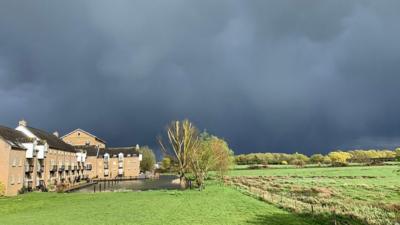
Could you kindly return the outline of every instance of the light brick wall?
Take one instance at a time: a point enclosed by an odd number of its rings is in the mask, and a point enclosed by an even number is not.
[[[140,172],[140,164],[139,157],[125,157],[124,160],[124,176],[138,176]]]
[[[105,148],[105,144],[97,140],[92,136],[89,135],[84,132],[76,131],[75,131],[70,134],[62,138],[64,142],[75,146],[79,145],[83,145],[90,144],[88,145],[98,146],[101,148]]]
[[[5,196],[13,196],[17,195],[19,190],[23,187],[24,181],[24,175],[25,155],[25,151],[21,150],[17,150],[11,149],[11,146],[0,138],[0,181],[5,188]]]

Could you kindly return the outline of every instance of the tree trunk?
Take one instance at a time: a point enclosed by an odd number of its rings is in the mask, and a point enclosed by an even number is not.
[[[183,173],[182,173],[180,177],[180,184],[181,188],[186,189],[187,187],[187,180]]]

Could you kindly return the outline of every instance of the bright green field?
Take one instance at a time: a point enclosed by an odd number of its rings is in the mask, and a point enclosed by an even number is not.
[[[64,194],[50,193],[32,193],[16,197],[0,199],[0,224],[8,225],[19,224],[23,225],[38,224],[83,224],[87,225],[94,224],[180,224],[262,224],[269,225],[292,224],[300,225],[311,224],[326,224],[323,222],[315,223],[308,218],[295,215],[243,194],[236,190],[216,184],[209,184],[204,192],[192,190],[184,191],[158,191],[136,192],[102,193],[91,194],[81,193]]]

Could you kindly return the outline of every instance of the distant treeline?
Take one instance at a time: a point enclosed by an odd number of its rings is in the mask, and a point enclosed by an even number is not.
[[[315,154],[310,156],[310,157],[303,154],[296,153],[292,154],[280,153],[255,153],[236,155],[235,160],[236,164],[241,165],[250,165],[259,164],[263,165],[274,164],[278,164],[285,165],[289,164],[293,165],[302,166],[306,164],[339,164],[344,165],[350,162],[355,163],[373,163],[387,161],[393,161],[397,158],[400,158],[400,147],[395,150],[359,150],[343,151],[339,150],[333,151],[326,155],[320,154]]]

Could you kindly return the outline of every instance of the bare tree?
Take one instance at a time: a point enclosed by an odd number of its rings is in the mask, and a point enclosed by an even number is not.
[[[165,155],[169,155],[171,151],[178,164],[178,168],[180,176],[180,182],[181,186],[185,188],[187,185],[187,179],[186,174],[190,168],[190,160],[191,156],[199,147],[199,133],[195,126],[188,120],[184,120],[182,121],[174,121],[166,128],[169,144],[170,149],[164,144],[161,138],[162,137],[158,138],[159,143]]]

